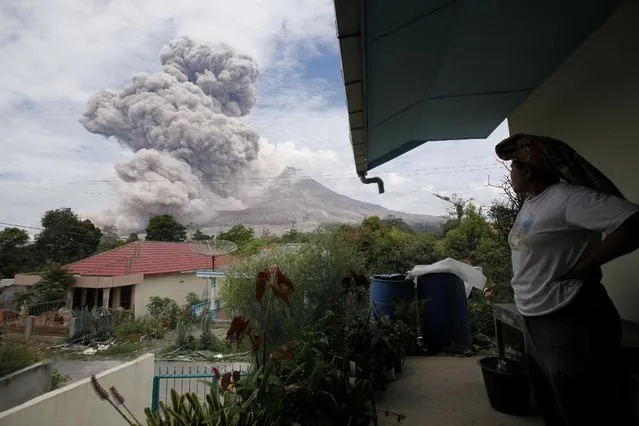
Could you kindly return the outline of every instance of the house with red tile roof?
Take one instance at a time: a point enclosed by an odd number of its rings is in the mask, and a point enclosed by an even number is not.
[[[102,306],[114,309],[120,308],[133,310],[136,317],[147,314],[146,306],[151,296],[168,297],[180,305],[185,304],[187,295],[193,293],[205,300],[217,300],[216,289],[224,275],[224,270],[233,262],[233,257],[229,255],[212,257],[200,254],[193,251],[190,243],[157,242],[153,241],[137,241],[81,260],[67,265],[69,270],[77,277],[72,291],[69,295],[67,304],[75,308],[85,306]],[[18,274],[15,278],[17,285],[32,285],[39,281],[39,275]]]

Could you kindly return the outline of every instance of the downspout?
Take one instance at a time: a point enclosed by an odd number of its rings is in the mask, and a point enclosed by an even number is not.
[[[373,183],[377,184],[378,188],[379,194],[383,194],[385,191],[384,187],[384,183],[382,179],[378,177],[367,178],[366,176],[366,172],[359,172],[359,177],[362,183],[367,184],[373,184]]]
[[[362,80],[366,81],[367,60],[366,39],[365,37],[366,31],[365,25],[366,21],[366,0],[361,0],[360,3],[361,7],[360,24],[360,34],[362,58]],[[383,194],[385,192],[384,187],[384,183],[382,179],[378,177],[374,177],[370,178],[366,177],[366,171],[358,173],[360,179],[363,184],[377,184],[379,194]],[[367,112],[365,107],[363,109],[364,129],[367,129]],[[363,85],[362,99],[364,106],[366,102],[366,85],[364,83]],[[366,138],[366,130],[364,130],[364,138]]]

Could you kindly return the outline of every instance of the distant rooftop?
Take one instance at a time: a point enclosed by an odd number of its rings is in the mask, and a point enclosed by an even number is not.
[[[200,269],[223,269],[231,263],[233,258],[229,255],[215,257],[215,265],[212,257],[193,252],[190,248],[190,243],[180,243],[145,241],[137,241],[81,260],[68,265],[69,270],[75,274],[86,276],[121,276],[135,274],[151,275],[193,271]]]

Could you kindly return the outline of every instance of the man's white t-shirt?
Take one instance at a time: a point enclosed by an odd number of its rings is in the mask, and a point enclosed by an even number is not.
[[[522,315],[529,316],[544,315],[559,309],[568,304],[577,293],[583,283],[578,280],[559,280],[602,241],[602,233],[609,234],[613,232],[635,213],[639,212],[639,206],[631,202],[587,188],[559,183],[548,188],[543,192],[526,200],[509,235],[509,242],[512,252],[513,279],[512,284],[517,309]]]

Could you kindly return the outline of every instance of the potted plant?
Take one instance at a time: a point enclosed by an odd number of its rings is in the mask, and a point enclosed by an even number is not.
[[[509,358],[490,357],[486,357],[479,360],[479,364],[482,370],[482,374],[490,404],[496,410],[503,413],[513,415],[527,415],[531,414],[532,410],[530,402],[530,390],[528,380],[524,368],[523,363]]]

